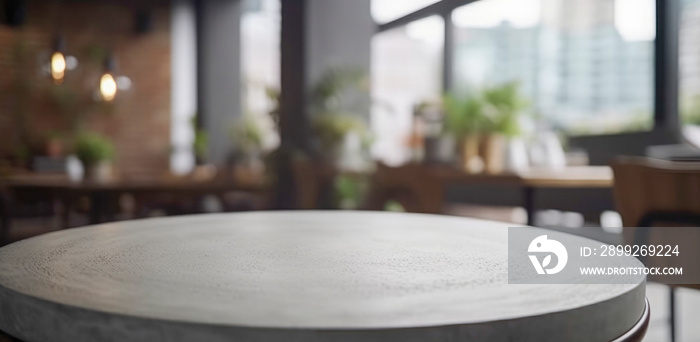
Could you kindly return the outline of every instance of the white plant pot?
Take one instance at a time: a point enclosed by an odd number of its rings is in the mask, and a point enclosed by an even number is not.
[[[560,141],[556,134],[552,132],[544,132],[537,135],[530,148],[530,164],[533,166],[554,169],[560,169],[566,167],[566,156],[564,150]]]
[[[82,162],[74,155],[70,155],[66,157],[66,172],[70,180],[74,182],[80,182],[84,177],[85,171]]]
[[[513,173],[524,171],[529,168],[529,160],[526,146],[524,141],[520,138],[511,138],[508,142],[506,150],[505,163],[505,171]]]

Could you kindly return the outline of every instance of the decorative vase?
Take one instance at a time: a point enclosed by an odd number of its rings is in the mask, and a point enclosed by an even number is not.
[[[363,172],[371,168],[371,164],[368,160],[368,158],[363,150],[362,139],[359,135],[351,131],[350,133],[346,134],[341,148],[339,153],[339,157],[336,161],[335,166],[340,170],[354,172]]]
[[[83,179],[85,172],[83,164],[75,155],[69,155],[66,159],[66,172],[70,181],[77,182]]]
[[[512,138],[508,141],[507,145],[505,163],[505,171],[515,173],[527,170],[529,166],[529,162],[526,145],[523,139],[519,138]]]
[[[455,160],[457,144],[453,136],[449,135],[443,135],[435,139],[434,146],[431,146],[431,156],[428,160],[429,163],[440,164],[452,164]]]
[[[485,171],[490,174],[498,174],[504,172],[505,156],[505,152],[507,143],[507,139],[503,135],[497,134],[490,134],[483,137],[481,153],[485,166]]]
[[[541,132],[532,143],[530,149],[530,162],[532,166],[554,169],[560,169],[566,167],[566,156],[564,150],[560,141],[556,134],[552,132]]]
[[[110,180],[112,175],[112,166],[110,162],[106,161],[96,162],[98,163],[87,164],[83,163],[84,167],[84,180],[91,182],[105,182]]]
[[[463,166],[466,172],[471,173],[478,173],[482,172],[484,168],[484,164],[483,160],[479,154],[479,146],[480,138],[477,134],[473,134],[465,137],[463,142],[462,151],[462,157]]]

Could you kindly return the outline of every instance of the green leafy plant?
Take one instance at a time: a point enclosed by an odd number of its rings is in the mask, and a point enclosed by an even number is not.
[[[484,127],[483,105],[481,99],[477,97],[472,97],[461,100],[452,95],[446,95],[443,100],[443,104],[445,113],[445,125],[444,127],[446,131],[453,134],[457,137],[464,137],[471,134],[479,133]]]
[[[312,123],[312,130],[322,146],[331,150],[335,150],[340,147],[346,135],[354,132],[364,139],[368,138],[367,128],[363,121],[357,117],[352,115],[336,114],[324,114],[314,117]]]
[[[334,180],[334,185],[339,207],[343,209],[357,209],[362,202],[368,190],[369,185],[367,179],[355,177],[347,175],[339,175]]]
[[[199,128],[195,130],[195,135],[193,143],[193,150],[195,157],[201,160],[205,159],[208,153],[209,137],[207,133],[203,130]]]
[[[249,156],[261,153],[263,149],[264,137],[264,132],[260,122],[256,118],[249,114],[239,117],[232,126],[230,132],[230,137],[235,149],[237,153],[244,155]]]
[[[528,107],[528,102],[521,96],[518,82],[511,82],[502,85],[493,87],[485,90],[482,95],[484,107],[483,108],[489,126],[488,131],[495,133],[499,133],[509,137],[517,136],[521,133],[520,122],[520,117],[525,109]]]
[[[93,166],[104,161],[111,160],[114,154],[114,148],[112,143],[106,138],[96,133],[87,132],[79,134],[75,141],[75,154],[83,163],[87,167]]]
[[[310,92],[311,108],[313,112],[318,113],[338,112],[343,110],[345,106],[343,95],[351,89],[362,90],[363,82],[366,78],[365,73],[358,69],[350,68],[341,68],[337,69],[329,69],[321,76]]]
[[[404,212],[406,211],[404,207],[399,202],[394,200],[389,200],[391,201],[386,202],[384,206],[384,211],[397,212]]]
[[[269,114],[272,119],[276,129],[279,131],[280,111],[280,90],[276,88],[272,87],[266,87],[265,90],[267,98],[271,105],[271,110],[270,108]]]
[[[691,96],[687,95],[682,95],[680,103],[682,120],[684,124],[700,125],[700,95],[695,95]]]
[[[459,98],[453,95],[447,95],[442,99],[445,113],[445,130],[459,137],[463,137],[474,134],[483,134],[498,133],[510,137],[520,135],[520,117],[529,104],[521,95],[518,82],[511,82],[505,84],[485,89],[477,94],[463,98]]]
[[[197,113],[191,118],[190,123],[194,132],[194,139],[192,142],[192,150],[196,159],[198,163],[203,163],[204,159],[206,159],[208,153],[209,141],[209,137],[205,130],[200,127],[197,121]]]
[[[330,69],[324,73],[316,84],[311,90],[311,100],[310,107],[312,111],[311,128],[321,149],[327,154],[335,154],[338,150],[347,134],[356,133],[365,143],[369,141],[369,131],[360,114],[352,113],[349,104],[345,103],[344,96],[352,90],[364,91],[366,77],[365,73],[358,69],[346,68]]]

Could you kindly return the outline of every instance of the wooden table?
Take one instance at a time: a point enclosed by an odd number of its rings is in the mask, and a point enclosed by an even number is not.
[[[648,322],[644,282],[628,285],[507,285],[507,226],[499,223],[444,216],[399,213],[306,211],[302,212],[264,212],[173,217],[107,224],[50,233],[0,248],[0,330],[29,341],[468,341],[608,341],[613,340],[640,341]]]
[[[378,209],[379,204],[392,193],[409,192],[416,201],[411,211],[426,213],[440,213],[443,207],[448,186],[454,184],[470,184],[503,185],[516,187],[522,190],[522,204],[528,215],[528,225],[534,225],[535,203],[534,198],[537,190],[544,189],[612,188],[614,182],[612,170],[606,166],[569,167],[557,170],[547,169],[534,169],[517,173],[491,174],[470,174],[454,167],[448,166],[408,165],[394,168],[385,166],[379,166],[374,182],[373,189],[375,198],[370,199],[370,209]]]
[[[163,194],[175,197],[184,195],[191,196],[212,194],[217,196],[234,191],[254,192],[258,193],[267,191],[268,187],[264,184],[246,184],[227,179],[198,180],[190,178],[159,177],[139,179],[119,178],[101,182],[89,181],[73,181],[62,175],[50,175],[27,174],[14,176],[0,181],[0,188],[4,187],[10,189],[11,193],[33,192],[44,198],[50,198],[59,200],[64,203],[65,213],[69,213],[71,205],[76,199],[84,196],[90,199],[89,224],[96,224],[111,220],[112,213],[109,209],[109,201],[127,193],[135,195]],[[11,220],[7,220],[4,227],[0,227],[0,245],[2,242],[2,233],[10,229]],[[67,227],[67,222],[63,222],[64,228]],[[11,212],[3,216],[11,215]]]

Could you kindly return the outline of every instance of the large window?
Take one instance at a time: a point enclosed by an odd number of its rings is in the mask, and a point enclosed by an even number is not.
[[[385,23],[394,20],[439,1],[440,0],[372,0],[372,16],[377,23]]]
[[[245,110],[250,114],[267,113],[270,109],[270,101],[267,89],[279,89],[280,83],[280,29],[281,25],[280,8],[280,0],[245,0],[243,4],[245,9],[241,24],[242,36],[241,46],[242,72],[244,81],[243,92],[243,101]]]
[[[389,37],[403,31],[405,37],[413,21],[400,26],[390,20],[403,17],[411,10],[416,10],[414,17],[421,18],[430,15],[450,19],[452,25],[450,39],[432,60],[441,61],[446,50],[452,54],[445,71],[450,80],[444,83],[452,87],[448,91],[467,96],[488,87],[516,80],[529,101],[535,117],[562,131],[571,134],[603,134],[649,130],[654,126],[654,55],[656,24],[656,0],[485,0],[457,2],[446,2],[432,6],[436,1],[411,1],[405,6],[389,0],[373,0],[373,15],[382,25],[373,46],[373,68],[375,85],[390,79],[383,68],[392,68],[394,74],[413,73],[427,67],[405,65],[414,57],[404,53],[390,61],[388,51]],[[415,96],[408,90],[401,101],[415,105],[427,99],[426,94],[420,93]],[[381,99],[388,91],[381,87],[374,91],[376,98]],[[442,74],[438,71],[431,80],[432,84],[441,84]],[[393,15],[381,15],[382,11],[389,13],[389,2],[394,2]],[[443,40],[436,33],[434,39],[442,44]],[[411,106],[403,104],[402,111]],[[696,3],[700,0],[682,0]],[[427,37],[428,31],[420,31]],[[420,2],[422,9],[416,9]]]
[[[372,127],[377,134],[373,152],[375,157],[389,164],[397,164],[407,161],[410,156],[408,142],[411,131],[413,108],[420,102],[438,100],[441,94],[442,56],[444,32],[444,22],[440,16],[431,16],[411,23],[405,26],[383,32],[375,36],[372,43],[372,96],[374,100],[372,115]]]
[[[700,125],[700,0],[682,0],[681,5],[680,35],[679,38],[679,66],[680,70],[679,85],[680,90],[679,103],[683,121],[686,124],[694,126]],[[696,131],[699,129],[694,129],[691,131]],[[699,135],[696,132],[694,136]]]
[[[239,133],[247,127],[256,127],[262,135],[262,146],[263,152],[269,152],[278,146],[280,141],[271,113],[277,106],[277,97],[280,87],[280,64],[281,52],[280,48],[281,24],[281,7],[280,0],[243,0],[244,13],[241,19],[241,60],[243,84],[242,89],[242,100],[244,116],[241,121],[235,122],[231,130]]]
[[[473,92],[486,86],[517,80],[536,113],[545,121],[570,133],[613,133],[651,129],[653,122],[653,77],[655,21],[654,0],[483,0],[455,9],[452,15],[455,33],[455,78],[457,91]]]

